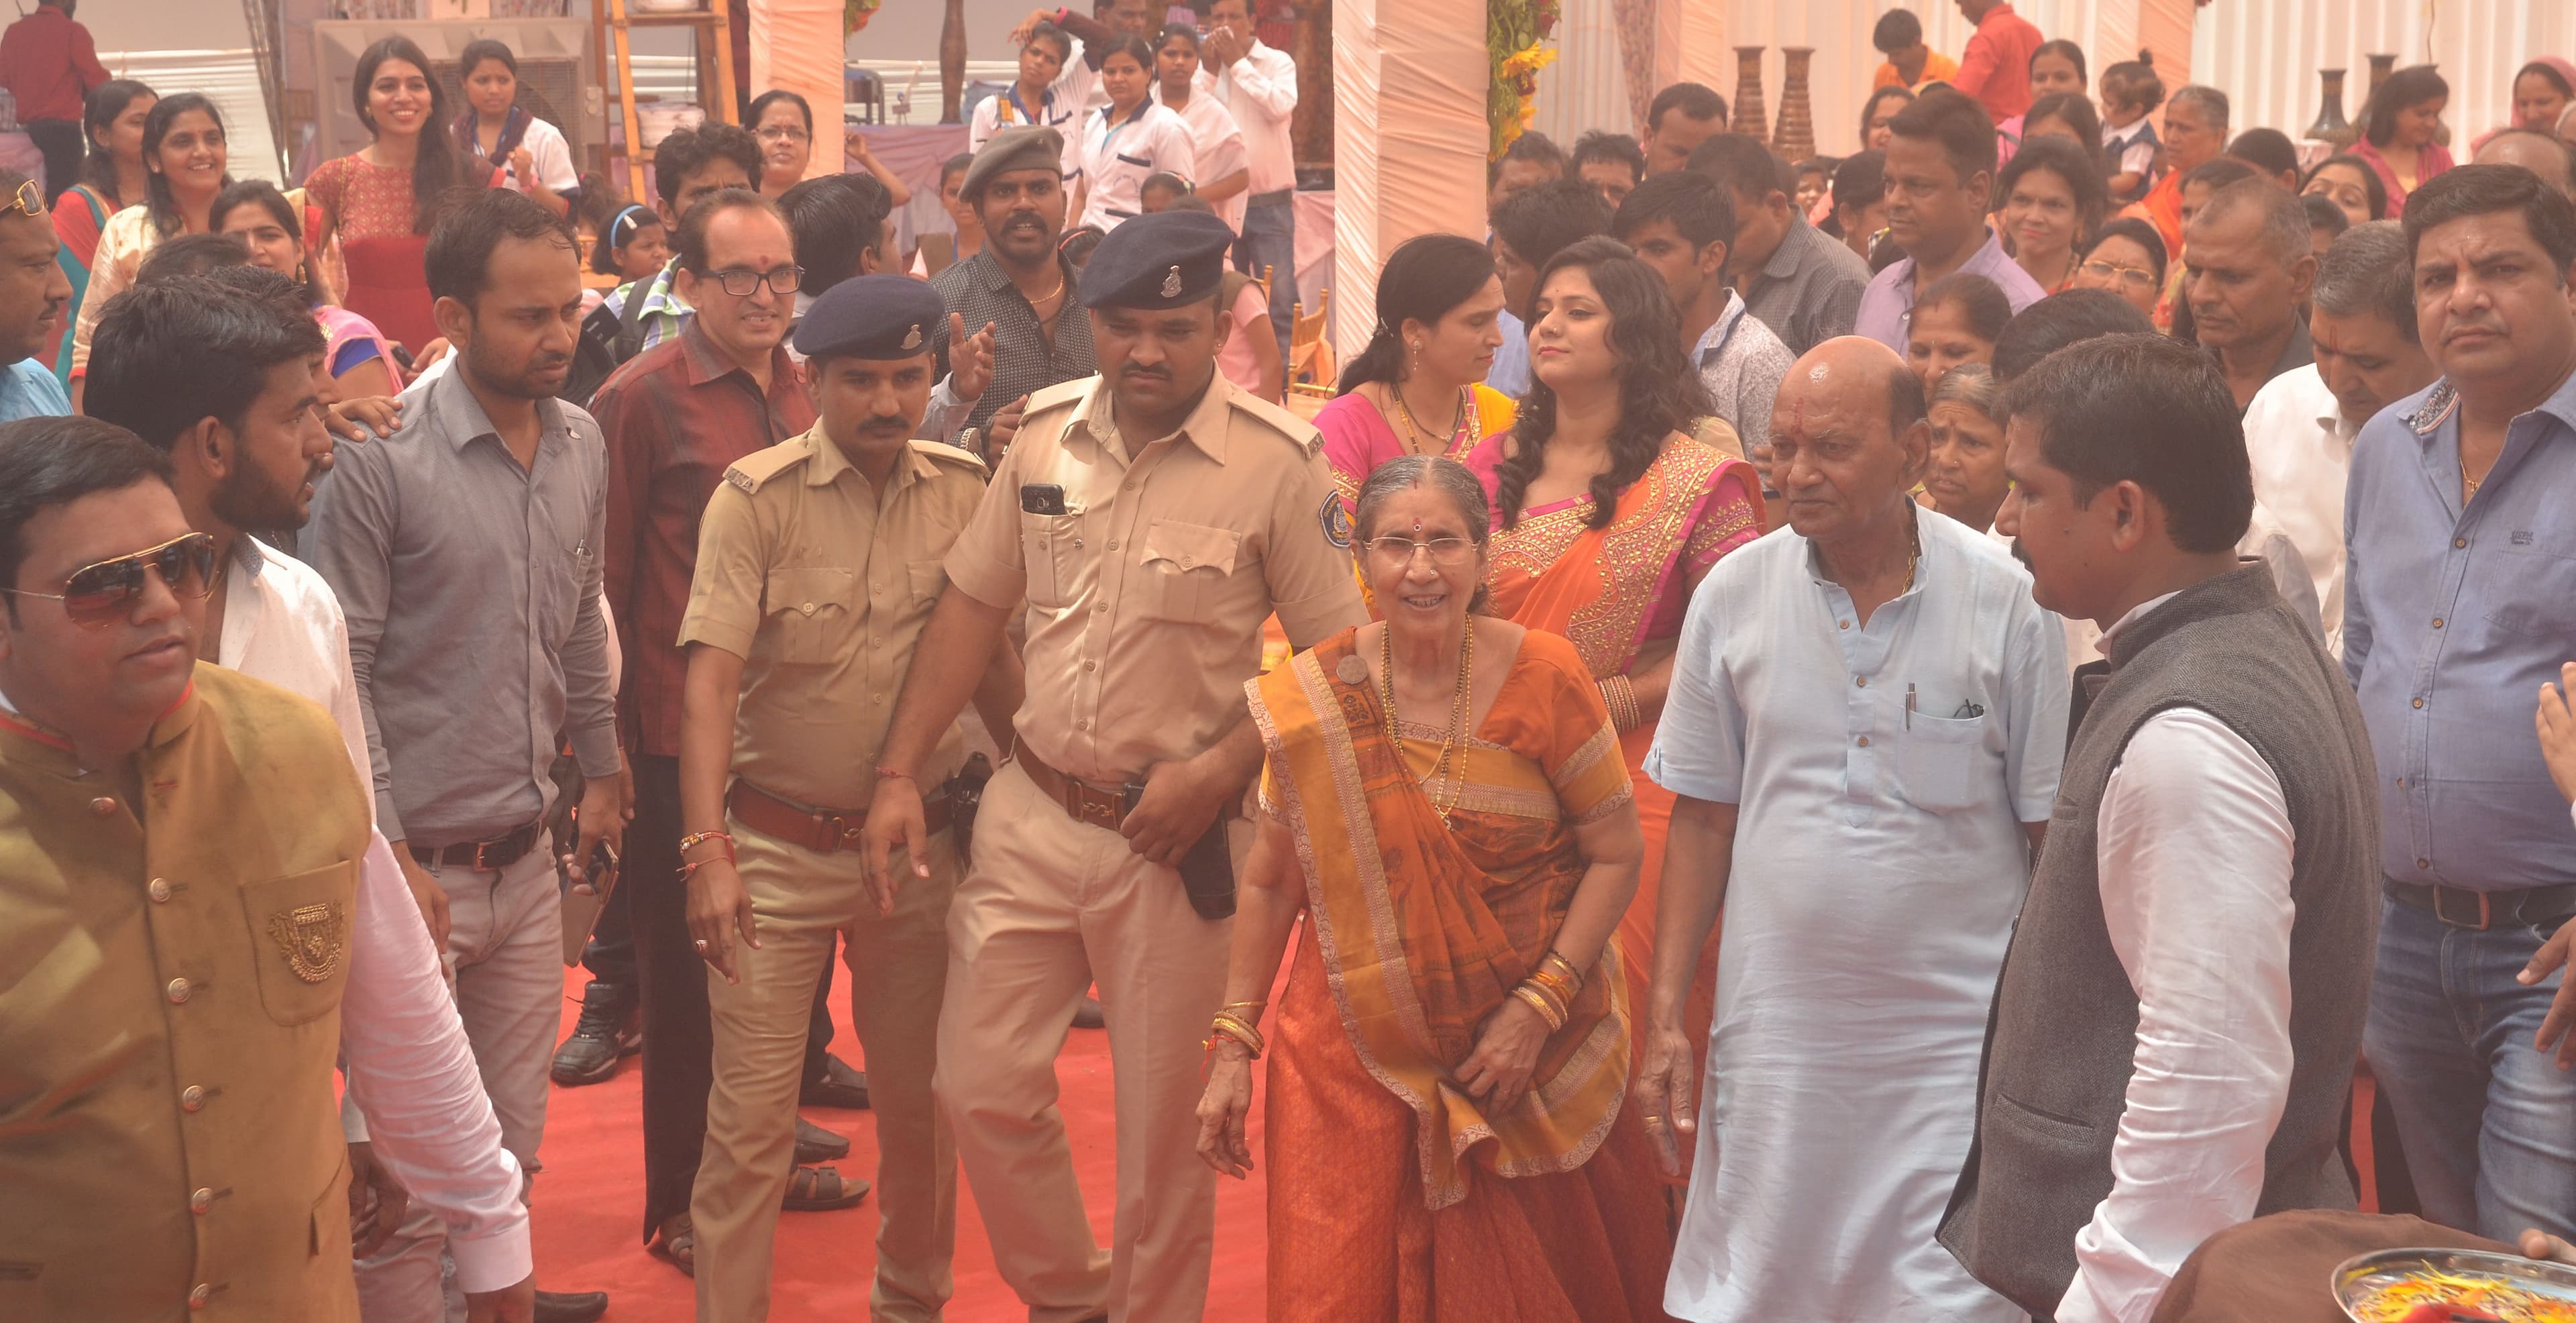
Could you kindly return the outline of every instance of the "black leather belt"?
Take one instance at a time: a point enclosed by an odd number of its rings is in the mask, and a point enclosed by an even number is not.
[[[2386,892],[2402,903],[2431,912],[2440,922],[2452,927],[2481,931],[2502,926],[2534,926],[2562,921],[2576,915],[2576,884],[2492,891],[2479,891],[2386,879]]]
[[[501,837],[486,841],[451,844],[443,847],[410,845],[409,851],[418,863],[429,867],[461,866],[480,871],[496,871],[517,862],[536,846],[542,834],[542,822],[533,821]]]
[[[1247,196],[1247,209],[1252,208],[1286,205],[1292,201],[1294,192],[1293,187]]]

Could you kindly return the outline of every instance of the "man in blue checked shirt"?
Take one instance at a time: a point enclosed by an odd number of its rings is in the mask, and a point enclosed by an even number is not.
[[[2411,195],[2404,218],[2423,344],[2444,374],[2429,390],[2396,402],[2365,425],[2356,442],[2345,516],[2349,555],[2345,657],[2377,758],[2386,892],[2364,1053],[2390,1100],[2426,1217],[2507,1241],[2528,1228],[2576,1235],[2576,1078],[2533,1045],[2559,979],[2517,980],[2540,946],[2576,911],[2576,834],[2533,735],[2532,696],[2576,650],[2576,314],[2568,285],[2576,270],[2576,205],[2518,166],[2464,166]]]

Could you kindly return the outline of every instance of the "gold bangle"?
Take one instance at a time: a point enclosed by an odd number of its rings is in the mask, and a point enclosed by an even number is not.
[[[1263,1054],[1264,1040],[1258,1030],[1237,1017],[1221,1011],[1213,1019],[1211,1036],[1203,1042],[1203,1049],[1212,1051],[1219,1037],[1230,1039],[1245,1047],[1251,1058],[1257,1059]]]
[[[1541,964],[1542,968],[1552,965],[1562,970],[1564,976],[1573,982],[1578,989],[1586,982],[1584,973],[1560,954],[1551,949],[1542,959]]]
[[[1552,970],[1543,966],[1528,976],[1529,981],[1546,991],[1560,1004],[1570,1006],[1581,990],[1578,982],[1571,982]]]
[[[1266,1002],[1258,1001],[1229,1003],[1220,1008],[1220,1013],[1229,1015],[1244,1011],[1250,1011],[1249,1017],[1244,1017],[1247,1023],[1257,1027],[1261,1017],[1266,1010]]]
[[[1563,1027],[1564,1015],[1549,1002],[1548,995],[1527,983],[1514,987],[1512,995],[1535,1009],[1552,1034]]]

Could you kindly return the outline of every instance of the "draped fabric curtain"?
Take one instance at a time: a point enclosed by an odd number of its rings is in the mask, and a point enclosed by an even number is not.
[[[1375,277],[1389,254],[1407,238],[1438,231],[1481,238],[1485,233],[1488,61],[1483,0],[1335,0],[1333,74],[1335,140],[1335,282],[1330,337],[1344,361],[1365,346],[1375,323]]]
[[[2519,68],[2538,55],[2576,56],[2576,4],[2565,0],[2289,0],[2219,0],[2199,13],[2195,60],[2211,83],[2229,94],[2237,126],[2272,125],[2296,136],[2315,119],[2321,104],[2319,68],[2345,67],[2344,115],[2358,127],[2368,80],[2366,54],[2395,53],[2399,67],[2436,63],[2452,90],[2444,121],[2451,131],[2450,151],[2465,162],[2470,140],[2511,120],[2511,81]]]
[[[747,0],[750,23],[750,83],[742,92],[746,101],[774,88],[797,92],[811,105],[816,120],[814,149],[807,167],[806,178],[838,172],[843,163],[842,108],[846,94],[843,70],[845,25],[843,0]]]

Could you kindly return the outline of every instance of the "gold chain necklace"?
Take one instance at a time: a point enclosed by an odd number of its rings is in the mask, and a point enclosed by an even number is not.
[[[1413,436],[1428,440],[1435,438],[1439,435],[1421,424],[1403,396],[1399,385],[1389,382],[1388,393],[1393,396],[1409,432],[1408,449],[1419,455],[1424,452],[1410,443]],[[1458,433],[1467,424],[1473,404],[1472,384],[1460,388],[1456,415],[1446,443],[1440,453],[1444,456],[1455,452],[1458,442]]]
[[[1453,815],[1463,794],[1466,732],[1465,725],[1472,692],[1472,660],[1475,628],[1470,618],[1461,647],[1460,667],[1449,727],[1442,740],[1440,756],[1433,773],[1433,780],[1448,779],[1448,803],[1441,805],[1434,791],[1434,805],[1445,826],[1454,827]],[[1387,733],[1400,764],[1402,757],[1402,740],[1397,717],[1391,627],[1382,625],[1381,677]],[[1452,746],[1457,749],[1457,771],[1451,774]]]

